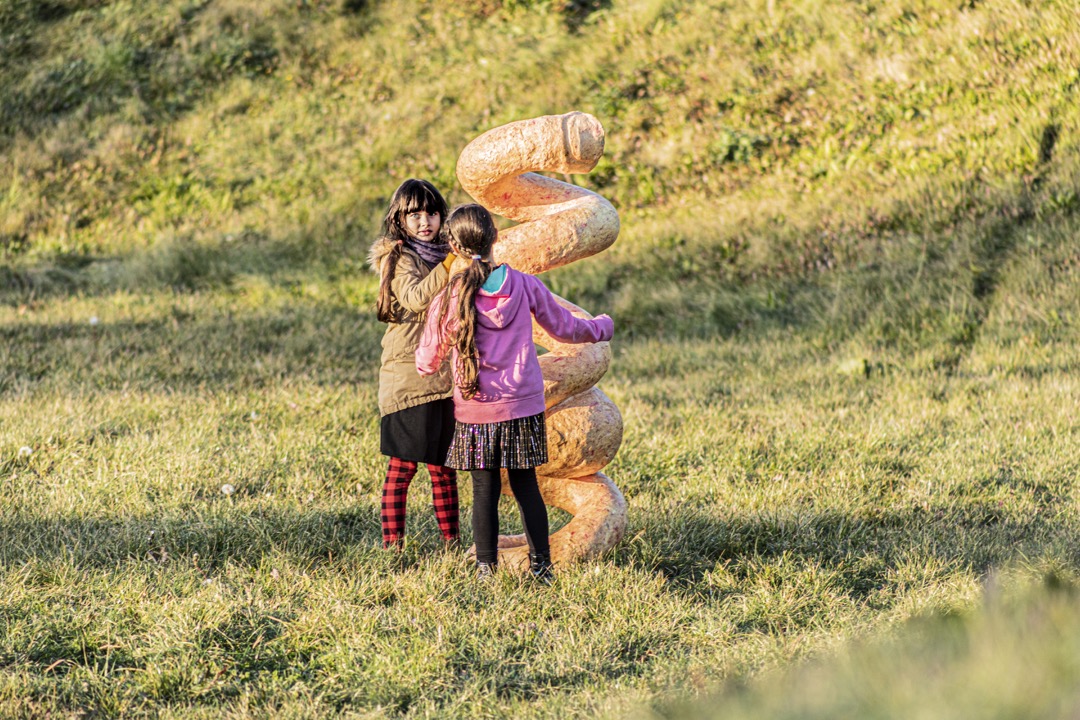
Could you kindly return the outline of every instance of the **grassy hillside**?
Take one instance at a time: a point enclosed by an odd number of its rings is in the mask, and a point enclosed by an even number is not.
[[[1075,710],[1076,665],[1069,638],[1080,555],[1077,492],[1080,229],[1080,20],[1070,2],[891,0],[722,2],[483,0],[455,3],[342,0],[0,1],[0,715],[395,717],[712,717],[719,706],[739,717],[960,717],[972,702],[1005,709],[1030,690]],[[375,282],[363,259],[389,195],[404,177],[429,177],[455,202],[467,200],[453,178],[457,152],[476,134],[506,121],[575,109],[593,112],[608,128],[607,155],[594,173],[572,178],[616,202],[624,231],[610,251],[546,276],[553,289],[616,320],[615,363],[601,385],[623,411],[623,449],[607,471],[629,499],[627,539],[601,561],[564,568],[550,590],[506,578],[478,587],[464,559],[440,550],[423,477],[410,495],[410,546],[398,557],[377,548],[382,457],[377,453]],[[1005,577],[1008,599],[978,610],[992,579]],[[1028,665],[984,646],[1001,633]],[[903,690],[930,682],[934,709]],[[897,676],[895,692],[851,691]],[[970,677],[1014,678],[971,693]],[[472,496],[462,480],[464,526]],[[942,671],[926,679],[924,655]],[[1009,636],[1015,623],[1041,631]]]

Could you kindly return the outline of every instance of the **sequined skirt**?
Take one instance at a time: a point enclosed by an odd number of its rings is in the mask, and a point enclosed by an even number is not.
[[[533,416],[493,423],[475,424],[457,422],[445,466],[462,470],[499,468],[516,469],[532,468],[545,464],[548,460],[545,417],[542,412]]]

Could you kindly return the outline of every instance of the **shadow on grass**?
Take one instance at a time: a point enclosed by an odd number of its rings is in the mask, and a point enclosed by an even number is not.
[[[966,506],[927,510],[920,507],[894,511],[869,510],[858,514],[830,511],[794,510],[786,513],[737,515],[687,507],[675,512],[654,511],[638,517],[639,527],[629,529],[629,539],[613,552],[617,562],[626,562],[645,571],[662,573],[675,585],[691,593],[716,590],[708,575],[719,568],[741,581],[759,565],[782,562],[797,568],[820,568],[850,598],[862,601],[900,580],[902,569],[914,563],[943,568],[964,568],[979,574],[1024,557],[1035,557],[1049,552],[1064,553],[1080,566],[1080,549],[1073,529],[1048,520],[1054,513],[1040,513],[1033,517],[1007,516],[992,502],[973,502]]]
[[[6,146],[17,133],[33,139],[58,122],[77,116],[91,120],[114,114],[133,98],[137,98],[144,116],[160,120],[176,120],[190,113],[200,100],[238,76],[255,80],[276,71],[280,52],[271,40],[272,25],[256,15],[243,22],[219,23],[212,41],[183,41],[208,3],[192,3],[177,16],[159,11],[156,16],[130,10],[131,22],[122,24],[124,31],[117,32],[98,3],[87,0],[50,0],[46,2],[13,2],[0,17],[0,33],[11,37],[14,75],[24,68],[14,63],[32,63],[44,71],[27,74],[27,81],[0,86],[0,147]],[[78,13],[83,14],[83,27],[112,51],[104,54],[71,53],[63,44],[64,34],[49,28]],[[152,25],[157,20],[153,31],[138,24]]]
[[[708,575],[719,567],[743,580],[752,564],[780,559],[801,567],[814,566],[833,572],[852,598],[865,598],[894,581],[897,570],[906,564],[933,560],[937,567],[962,567],[981,574],[1022,556],[1035,556],[1047,551],[1064,551],[1080,563],[1080,548],[1069,528],[1035,518],[1027,521],[1000,516],[987,506],[975,505],[946,514],[918,509],[862,517],[833,511],[734,517],[693,509],[644,515],[632,537],[613,550],[615,561],[648,572],[661,572],[675,586],[692,592],[708,581]],[[256,567],[267,554],[278,553],[313,561],[339,557],[360,548],[378,549],[381,539],[378,507],[366,500],[345,511],[282,509],[256,503],[228,505],[219,502],[162,516],[96,517],[24,517],[16,515],[0,519],[0,532],[7,540],[0,549],[0,565],[15,565],[26,561],[62,558],[76,565],[111,566],[132,560],[156,565],[176,558],[196,556],[205,569],[227,563]],[[425,517],[422,533],[435,535]]]
[[[159,566],[174,562],[195,563],[204,573],[227,564],[256,567],[269,555],[283,554],[302,562],[316,563],[361,551],[382,552],[379,510],[370,502],[358,502],[352,509],[338,511],[286,509],[259,507],[206,505],[207,509],[161,516],[93,517],[9,517],[0,519],[0,533],[7,539],[0,550],[0,565],[15,566],[32,560],[39,563],[62,559],[73,566],[107,568],[130,562]]]
[[[5,346],[0,367],[0,394],[51,386],[59,390],[71,389],[105,391],[122,388],[157,389],[258,387],[281,379],[302,377],[311,382],[333,384],[371,381],[377,369],[383,327],[364,309],[340,302],[331,303],[301,299],[270,311],[255,309],[236,315],[226,306],[197,313],[186,308],[191,304],[172,303],[155,319],[91,324],[89,320],[81,322],[0,324],[0,340]]]
[[[1030,191],[1023,190],[996,212],[967,222],[958,240],[939,247],[931,240],[932,260],[913,251],[884,263],[881,249],[846,265],[811,271],[794,269],[765,273],[745,272],[725,257],[699,262],[691,272],[679,267],[684,249],[643,268],[637,255],[610,257],[545,274],[544,279],[556,291],[593,312],[608,312],[616,318],[619,338],[709,338],[753,335],[776,329],[812,329],[834,343],[863,332],[875,343],[903,347],[945,343],[956,348],[944,361],[955,367],[973,346],[1002,274],[1032,216]],[[347,212],[321,214],[303,227],[272,235],[251,228],[235,235],[211,233],[165,238],[119,259],[87,255],[55,256],[32,264],[0,264],[0,304],[16,305],[64,296],[103,297],[120,291],[139,292],[170,290],[180,293],[227,290],[242,276],[257,276],[276,286],[287,285],[303,274],[326,277],[367,274],[366,251],[377,230],[356,218],[372,217],[384,198],[369,198]],[[954,309],[956,296],[968,296],[972,301]]]
[[[275,236],[249,229],[237,234],[183,235],[162,238],[151,245],[117,257],[90,254],[60,254],[38,259],[34,262],[0,263],[0,304],[15,306],[32,302],[77,295],[81,297],[103,297],[122,291],[140,293],[172,290],[178,293],[227,289],[241,276],[261,277],[273,284],[289,284],[299,274],[305,273],[354,275],[367,272],[366,253],[375,231],[360,225],[351,215],[332,214],[320,217],[305,228]]]

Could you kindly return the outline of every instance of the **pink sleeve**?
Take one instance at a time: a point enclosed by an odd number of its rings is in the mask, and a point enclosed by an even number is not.
[[[439,317],[441,313],[441,308],[446,298],[446,292],[440,292],[432,301],[427,311],[427,316],[424,329],[416,353],[416,367],[419,374],[425,376],[435,374],[440,368],[449,350],[448,335],[447,328],[439,326]]]
[[[589,320],[575,317],[570,311],[558,304],[553,295],[539,279],[529,275],[525,275],[533,315],[539,325],[555,339],[567,343],[591,343],[610,340],[613,335],[613,320],[606,315],[601,315]]]

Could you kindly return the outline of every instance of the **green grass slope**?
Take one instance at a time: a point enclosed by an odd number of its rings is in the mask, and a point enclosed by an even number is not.
[[[1073,595],[1024,587],[1080,573],[1078,358],[1080,17],[1068,1],[662,2],[254,0],[0,0],[0,716],[598,717],[709,715],[717,705],[741,716],[960,717],[974,701],[1008,710],[1025,690],[1075,709],[1076,665],[1071,653]],[[563,568],[555,588],[535,588],[509,576],[478,587],[464,559],[440,550],[422,476],[410,496],[410,546],[398,557],[377,548],[382,459],[377,450],[375,281],[363,260],[390,192],[406,176],[432,178],[454,202],[467,200],[453,178],[457,152],[476,134],[506,121],[575,109],[593,112],[608,129],[607,155],[593,174],[571,178],[616,202],[624,230],[611,250],[544,277],[562,295],[616,319],[615,363],[601,384],[625,417],[624,446],[606,471],[626,493],[631,515],[626,539],[600,561]],[[1016,621],[1050,631],[1003,636],[1047,675],[1019,671],[979,644]],[[975,612],[988,579],[1005,573],[1018,602]],[[922,656],[935,662],[934,713],[902,688],[923,683]],[[897,688],[831,701],[814,688],[875,686],[895,675]],[[972,695],[970,676],[1013,677]],[[471,492],[462,479],[463,523],[468,526]],[[874,643],[899,637],[895,660]],[[958,624],[914,620],[941,615],[969,618]]]

